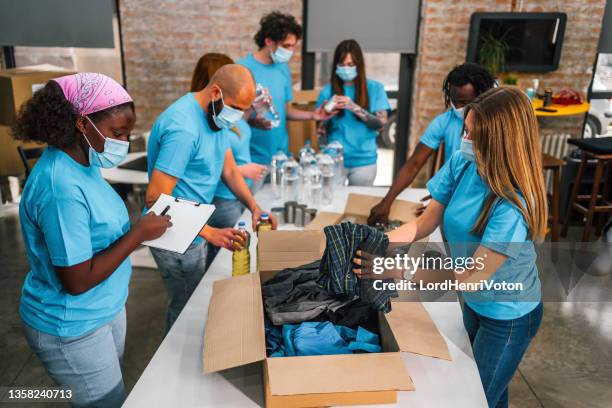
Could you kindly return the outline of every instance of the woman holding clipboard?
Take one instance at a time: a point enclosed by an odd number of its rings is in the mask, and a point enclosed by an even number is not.
[[[73,405],[120,406],[126,397],[121,369],[126,329],[125,306],[132,269],[128,257],[142,242],[160,237],[171,224],[169,215],[147,214],[132,228],[124,202],[100,175],[100,168],[116,167],[125,157],[129,146],[128,140],[136,119],[132,99],[118,83],[105,75],[93,73],[81,73],[51,80],[24,105],[14,127],[15,138],[46,143],[48,147],[32,170],[24,189],[20,206],[20,222],[31,270],[26,277],[21,297],[20,314],[27,341],[55,382],[66,389]]]

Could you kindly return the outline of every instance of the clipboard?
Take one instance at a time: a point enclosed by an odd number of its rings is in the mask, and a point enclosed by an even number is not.
[[[203,204],[188,200],[167,195],[162,193],[158,199],[147,213],[152,211],[159,216],[163,212],[171,217],[172,226],[166,230],[164,234],[157,239],[143,242],[143,245],[166,250],[182,254],[184,254],[190,245],[207,222],[215,210],[215,205]]]

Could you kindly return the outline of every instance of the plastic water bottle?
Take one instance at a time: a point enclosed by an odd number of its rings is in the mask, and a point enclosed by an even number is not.
[[[290,153],[288,158],[283,165],[282,170],[281,187],[282,185],[282,201],[298,201],[300,197],[299,197],[301,173],[301,166],[296,162],[291,153]]]
[[[262,213],[259,221],[257,225],[257,234],[259,235],[260,232],[264,231],[268,231],[272,230],[272,224],[269,218],[269,214],[267,213]]]
[[[304,172],[304,181],[303,190],[305,195],[304,200],[309,207],[313,208],[317,208],[321,206],[322,184],[322,175],[320,170],[317,165],[316,160],[313,159]]]
[[[238,229],[245,237],[245,246],[240,247],[235,242],[235,249],[232,255],[232,276],[238,276],[245,275],[250,273],[250,252],[249,248],[250,240],[250,235],[246,229],[246,224],[243,220],[238,223]]]
[[[278,150],[278,152],[273,155],[271,165],[271,184],[274,198],[278,200],[281,196],[281,190],[282,170],[283,164],[287,161],[287,157],[282,150]]]
[[[258,116],[260,116],[271,122],[271,128],[277,128],[280,124],[280,117],[276,111],[274,107],[272,99],[267,89],[262,86],[259,82],[256,86],[256,97],[253,102],[253,106]]]
[[[338,185],[343,186],[345,185],[345,181],[346,177],[344,165],[343,154],[343,145],[337,141],[333,141],[327,145],[327,149],[332,149],[336,152],[332,157],[334,158],[336,166],[335,171],[335,177],[336,175]]]
[[[321,153],[317,155],[319,160],[317,161],[320,172],[321,170],[322,182],[322,194],[321,201],[323,205],[331,205],[333,201],[335,181],[334,172],[334,160],[327,153]]]
[[[308,166],[315,157],[316,151],[312,148],[310,139],[306,140],[304,146],[300,149],[299,154],[299,162],[302,167],[305,168]]]

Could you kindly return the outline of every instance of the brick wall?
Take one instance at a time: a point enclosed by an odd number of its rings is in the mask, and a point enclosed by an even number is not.
[[[258,29],[260,17],[274,9],[293,14],[301,22],[302,0],[296,0],[121,0],[120,5],[127,86],[136,103],[138,114],[137,130],[148,130],[160,112],[188,90],[193,68],[199,57],[206,52],[224,52],[236,60],[257,49],[252,37]],[[301,63],[299,48],[291,63],[292,75],[298,80]]]
[[[520,11],[512,5],[519,2],[510,0],[424,0],[422,6],[422,17],[412,110],[412,123],[410,137],[412,149],[431,120],[444,109],[443,96],[441,90],[442,81],[449,70],[454,66],[465,61],[470,20],[471,14],[478,11],[499,12]],[[535,77],[540,77],[540,87],[551,87],[558,90],[567,86],[586,94],[591,78],[606,0],[539,0],[537,1],[524,1],[523,12],[563,12],[567,14],[567,22],[559,69],[553,72],[534,75],[519,72],[519,86],[528,86]],[[564,119],[540,119],[542,133],[566,133],[579,134],[582,126],[583,115]]]

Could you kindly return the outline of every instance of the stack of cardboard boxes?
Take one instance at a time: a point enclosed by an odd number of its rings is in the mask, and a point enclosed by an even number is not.
[[[34,92],[45,85],[48,80],[73,73],[69,71],[28,69],[23,69],[17,68],[0,71],[0,177],[12,176],[16,176],[24,173],[25,169],[17,150],[17,146],[22,146],[26,148],[40,146],[34,143],[28,143],[24,144],[16,141],[11,137],[10,127],[14,122],[22,104],[30,98]]]

